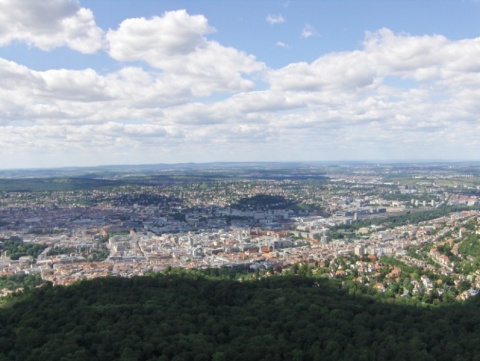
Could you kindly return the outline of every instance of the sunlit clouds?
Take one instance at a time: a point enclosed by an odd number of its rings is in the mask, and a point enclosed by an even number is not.
[[[39,71],[7,58],[0,58],[0,141],[1,167],[44,165],[67,165],[68,161],[85,164],[112,163],[140,163],[229,160],[233,161],[359,159],[457,159],[478,157],[480,122],[480,38],[449,39],[441,34],[414,35],[385,28],[366,31],[357,47],[345,51],[321,53],[312,61],[292,62],[285,66],[274,68],[256,55],[223,43],[213,36],[222,31],[204,15],[183,10],[167,11],[153,16],[124,19],[116,28],[102,29],[97,25],[92,10],[82,7],[81,2],[64,0],[35,1],[19,0],[0,0],[0,46],[7,47],[15,43],[23,43],[47,52],[63,47],[82,54],[104,53],[117,66],[107,71],[91,68],[77,70],[66,67]],[[304,25],[299,42],[322,41],[314,26]],[[285,16],[273,13],[262,19],[267,27],[285,22]],[[294,51],[296,44],[276,41],[277,51]],[[18,153],[21,163],[10,160]]]

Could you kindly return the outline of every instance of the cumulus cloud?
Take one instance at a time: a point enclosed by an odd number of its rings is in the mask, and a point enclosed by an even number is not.
[[[301,91],[338,90],[356,90],[373,84],[376,76],[376,70],[373,64],[369,62],[367,56],[361,52],[329,54],[316,60],[312,64],[304,63],[293,63],[279,70],[271,71],[268,78],[271,84],[273,89],[285,89]]]
[[[289,48],[291,47],[287,44],[281,41],[277,41],[276,45],[279,47],[285,48]]]
[[[294,112],[300,115],[297,119],[290,114],[275,114],[276,124],[297,124],[300,129],[306,129],[313,134],[320,129],[324,132],[330,125],[334,125],[336,137],[350,144],[362,144],[363,149],[391,149],[379,158],[398,157],[414,157],[427,133],[431,157],[450,157],[442,148],[442,138],[460,154],[463,150],[467,157],[479,143],[468,130],[474,123],[478,129],[478,124],[480,73],[480,38],[452,41],[440,35],[414,36],[407,34],[395,34],[386,28],[373,33],[367,33],[362,49],[347,52],[331,53],[320,57],[311,63],[292,63],[283,68],[270,71],[267,78],[272,90],[278,93],[295,94],[298,104],[304,105]],[[466,143],[459,144],[462,137]]]
[[[156,16],[150,19],[140,18],[128,19],[122,22],[117,30],[110,30],[107,35],[110,47],[110,54],[113,58],[123,61],[145,60],[151,64],[160,66],[163,57],[174,57],[188,54],[193,52],[199,47],[205,46],[207,42],[203,35],[216,31],[213,27],[209,26],[207,19],[202,15],[190,15],[184,10],[167,12],[161,17]]]
[[[451,41],[440,35],[426,36],[411,36],[407,34],[397,35],[387,29],[382,29],[374,33],[367,33],[362,50],[326,54],[311,63],[293,63],[281,69],[270,71],[268,78],[273,88],[277,89],[316,90],[336,89],[351,90],[357,90],[372,86],[376,88],[383,83],[384,78],[410,79],[415,82],[434,82],[438,85],[448,79],[448,83],[443,84],[450,86],[461,81],[463,87],[469,84],[466,78],[470,78],[473,84],[478,85],[478,80],[477,76],[480,72],[480,39],[467,39],[459,41]]]
[[[271,25],[277,24],[285,22],[285,18],[280,14],[270,14],[266,17],[266,21]]]
[[[205,36],[215,30],[203,15],[190,15],[184,10],[166,12],[162,17],[128,19],[121,23],[117,30],[110,30],[107,35],[110,56],[119,61],[145,61],[151,66],[162,70],[177,81],[187,83],[191,85],[192,92],[198,96],[207,96],[216,91],[229,91],[248,90],[254,88],[254,83],[243,75],[259,72],[264,69],[264,65],[256,61],[254,57],[230,47],[225,47],[217,42],[208,40]]]
[[[441,35],[425,36],[395,35],[390,29],[382,29],[374,33],[368,33],[364,45],[364,52],[370,55],[377,64],[381,73],[398,75],[424,81],[460,74],[480,72],[480,60],[476,57],[480,56],[480,38],[451,41]]]
[[[57,47],[66,46],[82,53],[94,53],[103,47],[103,31],[95,23],[93,13],[88,9],[80,7],[77,0],[44,0],[40,1],[28,0],[0,0],[0,46],[8,45],[13,41],[20,41],[43,50],[50,50]]]
[[[106,75],[101,75],[92,69],[78,70],[69,70],[63,69],[43,71],[35,71],[10,61],[0,59],[0,75],[3,81],[0,90],[0,126],[13,123],[30,124],[36,124],[61,123],[66,124],[99,123],[113,118],[121,120],[130,117],[147,121],[151,119],[159,119],[162,115],[162,108],[188,101],[192,96],[190,89],[183,84],[173,83],[171,79],[152,75],[139,68],[128,67]]]
[[[76,70],[60,69],[36,71],[11,61],[0,59],[0,154],[14,154],[21,143],[24,154],[87,154],[97,162],[160,162],[168,156],[172,161],[248,160],[349,159],[355,158],[403,159],[423,154],[427,157],[451,157],[451,149],[456,149],[457,154],[472,154],[480,149],[478,114],[480,110],[480,38],[452,41],[441,35],[415,36],[383,29],[366,34],[360,49],[325,54],[310,62],[297,62],[278,69],[267,69],[252,56],[207,39],[214,30],[203,16],[177,11],[156,18],[127,20],[108,33],[109,54],[124,65],[118,70],[103,75],[93,69]],[[104,161],[100,154],[115,154]],[[143,67],[142,60],[151,65],[154,70]]]

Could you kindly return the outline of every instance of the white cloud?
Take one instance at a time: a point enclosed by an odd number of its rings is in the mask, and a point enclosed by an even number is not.
[[[393,74],[414,79],[420,81],[425,81],[462,74],[475,73],[480,72],[480,62],[477,58],[480,54],[480,38],[451,41],[441,35],[425,36],[396,35],[388,29],[382,29],[375,33],[368,33],[364,45],[366,54],[371,54],[372,58],[377,64],[380,73]]]
[[[92,12],[88,9],[80,7],[77,0],[0,0],[0,46],[5,46],[15,40],[27,43],[28,45],[37,47],[43,50],[50,50],[57,47],[66,46],[82,53],[94,53],[103,47],[103,31],[96,26]]]
[[[277,24],[285,22],[285,18],[280,14],[270,14],[266,17],[266,21],[271,25]]]
[[[310,132],[310,140],[318,130],[323,130],[319,138],[326,142],[325,129],[334,123],[335,130],[336,146],[355,144],[356,149],[362,149],[359,154],[375,154],[380,157],[415,158],[421,149],[425,157],[436,158],[453,157],[443,150],[442,141],[446,141],[445,149],[455,149],[458,158],[465,157],[474,158],[474,147],[480,143],[472,134],[471,126],[480,127],[478,122],[480,74],[480,39],[466,39],[458,41],[451,41],[442,36],[413,36],[406,34],[396,35],[386,28],[375,33],[367,34],[363,49],[354,51],[328,54],[310,63],[293,63],[281,69],[269,71],[267,79],[276,93],[295,94],[298,104],[304,104],[303,108],[296,109],[297,118],[279,113],[275,116],[276,124],[295,126]],[[378,154],[379,149],[386,149],[386,154]],[[428,149],[423,149],[422,142],[428,143]],[[347,157],[339,152],[340,157]]]
[[[289,48],[291,47],[287,44],[281,41],[277,41],[276,45],[279,47],[285,48]]]
[[[353,90],[358,91],[372,86],[375,90],[388,77],[400,80],[411,80],[411,85],[434,82],[439,86],[452,87],[456,85],[467,86],[477,86],[480,72],[480,38],[451,41],[442,36],[424,36],[396,35],[387,29],[382,29],[377,32],[367,34],[363,49],[347,52],[331,53],[321,57],[310,64],[306,63],[293,63],[281,69],[270,72],[268,78],[274,89],[290,89],[315,91],[333,89]]]
[[[314,27],[308,24],[306,24],[303,29],[301,34],[301,38],[305,38],[303,39],[309,38],[313,36],[317,35],[317,33]]]
[[[18,64],[0,59],[0,75],[2,79],[2,85],[0,89],[0,125],[5,124],[19,123],[23,125],[56,123],[70,124],[97,123],[112,119],[122,120],[130,118],[146,120],[157,119],[162,116],[161,108],[186,102],[192,98],[189,84],[176,83],[173,79],[160,75],[150,74],[139,68],[124,68],[117,72],[105,75],[101,75],[92,69],[80,70],[68,70],[64,69],[43,71],[34,71]]]
[[[122,22],[117,30],[110,30],[106,36],[110,47],[109,54],[115,59],[121,61],[144,61],[153,67],[163,70],[177,82],[182,82],[189,85],[194,95],[199,96],[208,96],[213,92],[235,91],[253,89],[254,83],[243,75],[251,74],[264,70],[264,65],[256,61],[254,57],[230,47],[224,47],[217,42],[208,40],[205,35],[214,31],[204,16],[200,15],[190,15],[184,10],[167,12],[161,17],[129,19]]]
[[[302,63],[293,63],[279,70],[271,71],[268,78],[271,84],[273,89],[279,89],[303,91],[318,91],[322,90],[326,91],[343,90],[355,91],[358,89],[373,85],[375,80],[376,72],[374,65],[370,63],[366,55],[361,52],[345,53],[329,54],[316,60],[312,64]]]
[[[167,13],[161,18],[131,19],[109,33],[111,56],[121,61],[146,61],[155,69],[147,70],[137,64],[103,75],[93,69],[36,71],[0,58],[0,156],[9,160],[13,154],[23,153],[45,162],[52,156],[66,155],[81,162],[122,163],[230,160],[267,160],[392,158],[401,159],[423,156],[428,158],[475,157],[480,147],[479,133],[480,93],[480,39],[450,40],[440,35],[418,36],[394,33],[386,28],[367,35],[360,49],[322,55],[312,62],[292,63],[280,69],[268,69],[249,55],[209,40],[206,36],[213,30],[203,16],[192,16],[183,11]]]
[[[203,35],[216,31],[208,23],[207,19],[202,15],[190,15],[184,10],[167,12],[161,17],[156,16],[150,19],[141,18],[129,19],[122,22],[117,30],[110,30],[107,35],[110,46],[110,55],[117,60],[124,61],[146,60],[149,64],[159,65],[163,57],[173,57],[187,55],[193,52],[199,47],[205,46],[207,42]]]

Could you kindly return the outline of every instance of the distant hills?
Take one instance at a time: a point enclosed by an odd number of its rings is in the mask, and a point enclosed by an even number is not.
[[[274,180],[295,179],[299,180],[312,179],[324,179],[324,169],[310,166],[306,163],[226,163],[205,163],[199,164],[193,163],[173,164],[137,165],[119,165],[92,167],[74,167],[50,169],[34,169],[6,170],[0,171],[0,191],[56,191],[85,190],[126,185],[148,185],[152,186],[165,184],[178,183],[209,182],[219,180],[259,179]]]
[[[182,163],[166,164],[168,163],[148,164],[126,165],[109,165],[78,167],[41,168],[33,169],[12,169],[0,170],[0,178],[63,177],[74,177],[83,176],[92,178],[99,177],[123,175],[129,173],[133,174],[138,173],[144,174],[173,171],[193,171],[244,170],[248,169],[271,170],[317,168],[337,166],[357,166],[362,165],[371,166],[375,165],[401,167],[407,166],[428,167],[455,165],[461,166],[480,165],[480,162],[467,162],[419,161],[414,161],[410,162],[406,161],[389,162],[383,161],[343,161],[339,162],[331,161],[307,161],[303,162],[300,161],[296,162],[236,162]]]

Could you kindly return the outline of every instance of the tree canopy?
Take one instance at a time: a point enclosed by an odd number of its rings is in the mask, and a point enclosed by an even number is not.
[[[240,281],[235,279],[233,270],[202,270],[185,271],[169,270],[165,273],[133,278],[100,278],[65,287],[47,285],[25,293],[0,310],[0,360],[193,360],[474,360],[480,360],[480,302],[475,298],[466,303],[439,307],[418,307],[385,303],[365,295],[351,294],[338,283],[326,279],[298,276],[274,276],[254,281]]]

